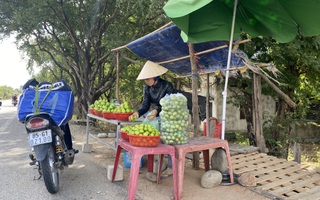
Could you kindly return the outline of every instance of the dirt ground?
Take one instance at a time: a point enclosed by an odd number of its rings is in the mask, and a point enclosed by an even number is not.
[[[183,193],[182,200],[218,200],[222,199],[229,200],[265,200],[270,199],[267,194],[263,194],[254,190],[254,188],[248,188],[235,184],[226,186],[224,185],[220,185],[211,189],[202,188],[200,183],[201,177],[205,171],[203,166],[200,166],[200,170],[196,170],[192,169],[192,161],[186,159]],[[153,199],[162,200],[173,200],[173,185],[172,176],[161,179],[160,184],[153,183],[144,178],[147,171],[146,163],[141,169],[140,172],[136,195],[136,200],[149,200]],[[115,151],[104,144],[91,137],[89,139],[89,143],[93,145],[92,155],[91,158],[92,162],[106,169],[106,181],[107,179],[107,165],[113,165],[115,156]],[[86,142],[85,126],[81,126],[71,122],[70,125],[73,138],[74,147],[81,150],[82,145]],[[126,188],[128,188],[130,168],[123,167],[123,181],[114,182],[114,184],[118,184]],[[119,163],[122,166],[124,166],[122,154]]]

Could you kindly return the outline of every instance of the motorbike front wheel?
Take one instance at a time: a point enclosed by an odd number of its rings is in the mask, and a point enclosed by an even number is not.
[[[58,168],[54,165],[54,158],[55,152],[53,146],[51,145],[49,150],[47,154],[45,159],[40,163],[45,184],[48,191],[49,192],[52,194],[54,194],[58,192],[59,188],[59,172]]]

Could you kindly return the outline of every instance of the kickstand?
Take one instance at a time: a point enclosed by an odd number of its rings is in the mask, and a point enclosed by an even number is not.
[[[42,175],[41,171],[40,166],[36,168],[33,169],[37,169],[39,174],[39,176],[37,179],[35,175],[33,180],[39,180],[42,176]]]

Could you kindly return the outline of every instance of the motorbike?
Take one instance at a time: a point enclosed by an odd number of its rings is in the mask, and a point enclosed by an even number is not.
[[[32,152],[29,156],[32,161],[29,165],[36,165],[39,173],[39,180],[43,175],[44,182],[47,189],[49,193],[54,194],[59,191],[59,180],[62,170],[72,164],[74,160],[75,154],[74,150],[68,150],[64,141],[64,133],[62,129],[54,123],[49,114],[41,113],[42,114],[32,115],[27,117],[24,124],[29,138],[29,143],[32,148]]]
[[[16,106],[18,104],[18,100],[16,99],[12,99],[12,105]]]

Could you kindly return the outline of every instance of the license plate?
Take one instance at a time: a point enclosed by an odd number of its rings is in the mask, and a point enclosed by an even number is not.
[[[52,134],[50,129],[41,131],[35,132],[33,132],[29,133],[29,142],[30,146],[35,146],[43,144],[52,142]]]

